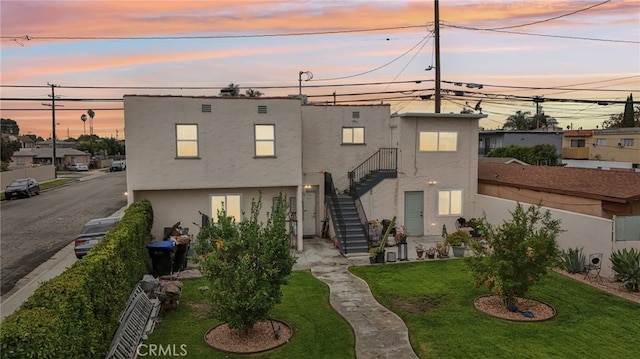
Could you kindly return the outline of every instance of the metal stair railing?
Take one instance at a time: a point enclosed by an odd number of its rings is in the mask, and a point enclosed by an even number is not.
[[[348,174],[349,180],[349,192],[353,195],[356,191],[357,185],[364,179],[374,173],[382,171],[397,171],[397,148],[380,148],[379,150],[364,161]]]
[[[324,174],[325,196],[325,205],[328,206],[332,215],[333,222],[336,227],[336,235],[339,242],[340,248],[345,255],[347,253],[346,238],[346,226],[338,200],[337,193],[333,182],[331,173],[325,172]]]

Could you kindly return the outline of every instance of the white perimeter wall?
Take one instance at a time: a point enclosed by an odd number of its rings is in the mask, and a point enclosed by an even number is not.
[[[561,226],[564,231],[558,238],[558,245],[560,249],[577,248],[582,248],[583,252],[588,261],[589,254],[596,253],[603,253],[603,264],[601,272],[602,277],[612,278],[614,274],[611,268],[610,258],[612,253],[624,248],[635,248],[640,250],[640,242],[613,242],[613,220],[543,207],[550,210],[553,218],[561,220]],[[476,212],[474,217],[481,217],[485,215],[490,224],[500,225],[504,220],[511,220],[510,212],[515,209],[517,202],[483,195],[477,195],[476,202]],[[530,204],[523,203],[526,209]]]

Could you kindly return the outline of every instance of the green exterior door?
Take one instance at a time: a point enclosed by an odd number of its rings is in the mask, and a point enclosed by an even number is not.
[[[424,234],[424,196],[423,191],[407,191],[404,196],[405,210],[405,217],[404,224],[406,228],[411,236],[419,236]]]

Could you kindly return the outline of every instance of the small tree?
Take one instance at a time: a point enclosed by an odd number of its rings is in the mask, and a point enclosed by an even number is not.
[[[217,223],[213,223],[204,232],[208,237],[198,235],[199,241],[206,242],[198,246],[201,263],[201,270],[210,283],[209,298],[213,308],[213,316],[227,323],[230,328],[242,330],[247,334],[254,324],[267,318],[272,308],[281,301],[282,294],[281,285],[285,284],[295,261],[289,250],[289,235],[286,222],[287,204],[286,197],[281,195],[277,205],[269,216],[265,227],[257,221],[262,205],[261,199],[252,202],[251,216],[237,223],[233,217],[227,217],[224,210],[217,212]]]
[[[488,243],[486,247],[477,242],[471,243],[475,255],[465,258],[466,262],[476,279],[476,287],[485,286],[504,301],[505,305],[511,305],[515,304],[516,297],[521,297],[553,267],[557,265],[560,252],[557,246],[556,239],[561,231],[560,221],[552,219],[550,211],[541,212],[541,205],[531,206],[525,210],[519,202],[512,214],[512,219],[497,227],[488,223],[485,216],[481,226]]]

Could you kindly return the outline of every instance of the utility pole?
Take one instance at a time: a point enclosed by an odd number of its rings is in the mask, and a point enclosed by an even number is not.
[[[434,27],[435,49],[435,109],[435,113],[441,113],[441,86],[440,71],[441,67],[440,62],[440,47],[439,24],[439,0],[434,0]]]
[[[50,104],[42,103],[46,106],[51,106],[52,110],[52,163],[54,167],[54,178],[57,178],[56,147],[56,132],[55,109],[56,106],[55,101],[56,98],[55,93],[55,87],[58,87],[59,85],[52,84],[47,82],[47,85],[51,87],[51,95],[50,95],[52,103]]]

